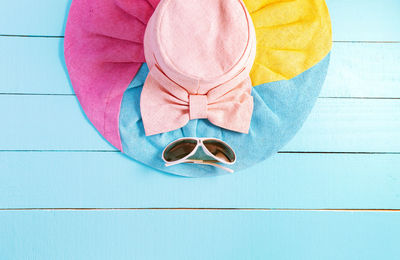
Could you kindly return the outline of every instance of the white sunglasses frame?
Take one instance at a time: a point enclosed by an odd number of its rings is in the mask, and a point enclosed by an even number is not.
[[[168,144],[163,151],[161,156],[164,162],[166,167],[167,167],[184,163],[190,163],[206,165],[214,166],[229,172],[232,173],[235,171],[231,169],[223,166],[222,165],[204,160],[187,159],[193,156],[198,150],[200,146],[207,155],[212,158],[219,162],[230,165],[234,164],[236,161],[236,154],[232,147],[225,142],[219,139],[215,138],[206,138],[188,137],[184,137],[176,140]],[[193,151],[186,156],[180,159],[173,162],[168,162],[164,157],[165,151],[169,148],[174,144],[184,140],[192,140],[197,141],[196,147],[193,150]],[[231,162],[227,162],[217,157],[211,153],[203,143],[206,140],[216,141],[223,144],[229,148],[233,153],[235,159]]]

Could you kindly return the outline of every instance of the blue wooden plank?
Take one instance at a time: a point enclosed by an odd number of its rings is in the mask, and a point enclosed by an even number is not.
[[[303,128],[287,146],[282,151],[351,152],[400,152],[400,104],[400,100],[339,99],[320,99]],[[5,127],[0,127],[0,150],[114,150],[97,132],[90,124],[79,107],[78,102],[74,96],[30,96],[0,95],[0,116]]]
[[[35,1],[23,0],[17,1],[0,1],[0,34],[34,35],[63,35],[67,16],[72,0],[39,0]]]
[[[0,37],[0,55],[1,59],[0,66],[0,77],[1,81],[0,88],[0,93],[22,93],[45,94],[72,94],[73,91],[70,85],[65,64],[63,50],[63,39],[26,38]]]
[[[87,119],[81,109],[75,96],[26,96],[0,95],[0,115],[3,125],[8,127],[0,127],[0,150],[30,149],[59,149],[64,150],[85,149],[96,149],[115,150],[112,146],[101,137]]]
[[[25,152],[1,152],[0,157],[0,208],[146,208],[150,207],[163,208],[303,208],[313,209],[334,208],[361,208],[400,209],[400,177],[399,173],[400,155],[378,154],[280,154],[245,171],[216,178],[204,178],[196,179],[180,178],[160,173],[128,159],[119,153]]]
[[[400,43],[392,43],[388,44],[378,43],[334,43],[331,56],[331,60],[326,80],[320,96],[323,97],[345,97],[388,98],[400,98]]]
[[[326,0],[330,12],[333,25],[333,39],[339,41],[400,41],[400,16],[398,15],[400,11],[400,2],[397,0],[375,0],[371,1],[357,0],[348,1],[346,0]],[[63,35],[66,18],[71,0],[37,0],[35,1],[23,0],[17,1],[2,1],[0,4],[0,34],[39,35]]]
[[[321,95],[323,97],[400,97],[400,57],[400,44],[339,43],[334,43],[328,76]],[[0,37],[0,56],[3,60],[0,64],[0,77],[2,82],[0,86],[0,93],[22,93],[45,94],[73,94],[73,90],[69,83],[63,55],[63,39],[57,39]]]
[[[37,211],[0,212],[0,254],[3,259],[98,259],[218,259],[295,259],[299,260],[322,259],[330,260],[345,259],[359,259],[368,260],[400,258],[400,249],[398,242],[400,216],[399,212],[300,212],[220,211],[147,211]]]
[[[400,1],[396,0],[350,0],[326,0],[330,13],[332,22],[333,34],[333,39],[337,41],[400,41]]]
[[[392,100],[346,99],[348,100],[328,99],[320,99],[310,116],[302,128],[291,142],[282,149],[286,151],[318,151],[355,152],[400,152],[400,99]]]

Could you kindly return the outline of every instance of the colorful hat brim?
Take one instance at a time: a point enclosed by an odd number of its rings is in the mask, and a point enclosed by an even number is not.
[[[171,132],[150,137],[145,136],[140,114],[140,96],[143,83],[149,71],[144,63],[143,44],[143,37],[147,22],[159,1],[141,0],[73,0],[65,34],[65,56],[72,84],[79,100],[87,116],[99,131],[108,141],[131,157],[160,170],[191,177],[208,176],[223,173],[218,170],[207,166],[198,166],[194,172],[193,166],[185,165],[165,168],[160,157],[161,150],[172,140],[185,136],[214,137],[220,138],[231,144],[238,154],[238,163],[234,166],[236,170],[244,169],[266,158],[280,149],[300,128],[314,104],[326,75],[331,47],[331,26],[328,11],[324,0],[290,0],[244,0],[253,20],[257,35],[257,57],[251,73],[255,103],[250,132],[247,136],[213,126],[205,120],[193,120],[184,128]]]

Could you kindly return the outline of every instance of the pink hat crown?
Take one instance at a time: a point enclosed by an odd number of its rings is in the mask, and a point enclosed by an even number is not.
[[[144,46],[146,61],[150,69],[150,73],[143,90],[141,100],[141,108],[144,126],[147,135],[157,134],[174,130],[183,127],[190,119],[207,118],[211,123],[227,129],[244,133],[248,131],[251,119],[253,104],[251,94],[251,82],[249,75],[255,57],[256,47],[255,31],[249,13],[241,0],[204,0],[200,1],[186,0],[163,0],[157,7],[147,26],[144,41]]]

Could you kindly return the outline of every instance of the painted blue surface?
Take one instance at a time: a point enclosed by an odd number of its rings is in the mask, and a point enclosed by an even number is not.
[[[396,0],[367,1],[328,0],[333,26],[334,40],[347,42],[335,42],[331,56],[331,64],[326,84],[313,112],[300,132],[282,151],[291,152],[280,154],[237,175],[198,179],[179,178],[157,172],[118,153],[96,133],[82,114],[64,71],[62,52],[62,38],[0,37],[0,220],[0,259],[259,259],[399,259],[398,237],[400,211],[387,211],[400,208],[400,47],[400,22],[400,2]],[[0,35],[62,35],[70,0],[0,1]],[[117,208],[138,208],[187,208],[191,210],[122,210]],[[253,208],[257,210],[222,210],[218,211],[198,210],[203,207],[228,208]],[[372,211],[318,211],[318,209],[376,209]],[[261,211],[260,208],[288,208],[288,211]],[[105,212],[86,208],[108,208]],[[63,212],[52,208],[69,208]],[[317,209],[311,212],[296,209]]]
[[[276,259],[295,260],[320,260],[357,259],[368,260],[400,258],[400,248],[398,244],[399,225],[393,225],[400,222],[400,214],[392,212],[330,212],[244,211],[159,211],[147,210],[131,211],[122,210],[118,211],[55,211],[51,212],[39,211],[1,212],[2,234],[12,234],[12,236],[0,236],[0,253],[4,259],[38,259],[42,260],[65,259],[83,260],[90,259],[150,259],[185,259],[202,260],[206,259],[253,260]]]
[[[0,152],[0,208],[154,208],[242,208],[335,209],[391,209],[400,208],[400,197],[399,154],[279,154],[239,174],[221,176],[216,178],[184,178],[163,174],[143,165],[137,163],[118,153],[110,152],[28,152]]]

